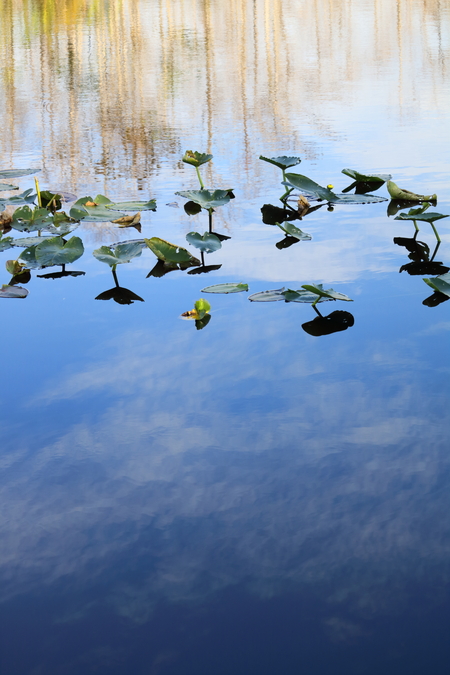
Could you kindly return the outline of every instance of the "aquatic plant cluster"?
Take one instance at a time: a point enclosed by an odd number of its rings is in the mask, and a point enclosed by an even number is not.
[[[66,266],[78,260],[84,253],[83,241],[77,236],[68,237],[83,221],[100,223],[111,222],[122,228],[134,227],[141,233],[141,211],[156,211],[156,200],[115,202],[102,195],[78,198],[74,195],[39,190],[39,182],[35,178],[35,194],[31,188],[13,197],[0,198],[0,251],[23,248],[16,258],[7,260],[5,266],[12,279],[0,288],[0,298],[26,298],[29,292],[24,286],[31,280],[31,271],[58,266],[62,270],[36,275],[42,278],[56,278],[85,275],[82,271],[67,270]],[[430,307],[450,299],[450,268],[434,260],[441,241],[434,222],[449,216],[428,210],[437,203],[437,195],[420,195],[399,187],[388,174],[365,174],[352,169],[343,169],[342,173],[353,180],[340,194],[333,191],[333,185],[321,186],[306,176],[287,171],[301,162],[299,156],[259,157],[262,160],[281,169],[284,192],[279,198],[282,206],[264,204],[261,209],[263,223],[278,227],[285,237],[275,245],[281,250],[301,241],[310,241],[313,237],[294,224],[324,206],[330,211],[341,204],[368,204],[389,200],[371,193],[385,184],[391,200],[388,206],[388,215],[414,224],[415,232],[412,238],[395,238],[393,242],[408,249],[411,262],[401,268],[411,274],[434,275],[424,280],[435,292],[423,302]],[[184,209],[189,216],[205,210],[208,215],[208,230],[203,233],[192,231],[186,235],[187,244],[199,250],[200,260],[187,249],[158,237],[136,239],[101,247],[93,251],[94,257],[111,268],[115,286],[95,298],[101,300],[113,299],[121,305],[144,300],[131,291],[120,286],[116,271],[119,264],[129,263],[148,247],[158,260],[150,275],[159,277],[173,270],[186,270],[188,274],[200,274],[219,269],[221,265],[205,265],[205,256],[220,249],[229,236],[217,233],[213,228],[213,212],[234,198],[233,188],[206,189],[199,168],[212,159],[212,155],[187,150],[182,160],[195,168],[200,189],[175,192],[186,201]],[[323,317],[316,305],[328,301],[352,301],[347,295],[319,284],[304,283],[297,289],[283,288],[259,292],[249,296],[251,302],[268,302],[279,301],[310,304],[318,316],[301,327],[310,334],[318,336],[344,330],[353,325],[354,319],[350,312],[336,311]],[[182,318],[194,320],[198,330],[204,328],[211,319],[209,302],[202,298],[195,302],[194,308],[182,314]],[[202,288],[201,293],[226,294],[249,291],[248,284],[240,282],[218,284]],[[430,223],[436,238],[436,247],[431,255],[427,244],[418,240],[419,223]],[[0,170],[0,179],[9,180],[37,173],[39,169]],[[19,190],[14,184],[0,182],[0,192]],[[33,236],[12,237],[13,231]],[[62,209],[63,204],[71,204],[68,214]],[[15,208],[7,212],[7,204]],[[410,209],[398,214],[400,209]]]

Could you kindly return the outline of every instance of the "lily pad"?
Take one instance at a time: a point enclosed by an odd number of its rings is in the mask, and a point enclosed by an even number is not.
[[[317,199],[322,199],[330,202],[336,200],[336,195],[328,188],[321,186],[305,176],[293,173],[287,173],[283,182],[283,184],[297,189],[306,194],[314,196]]]
[[[107,264],[115,270],[116,265],[130,262],[133,258],[141,256],[142,252],[142,245],[139,243],[122,243],[124,244],[119,244],[114,247],[103,246],[93,251],[93,255],[99,260]]]
[[[354,179],[353,183],[343,190],[343,193],[347,193],[354,188],[357,194],[363,194],[371,190],[376,190],[393,177],[389,174],[363,174],[355,170],[349,169],[343,169],[342,173]]]
[[[209,162],[214,156],[210,154],[201,153],[194,151],[189,150],[185,152],[182,161],[193,166],[197,168],[202,165]]]
[[[47,237],[41,236],[34,237],[25,237],[14,239],[13,238],[11,246],[27,248],[32,246],[36,246],[41,243],[49,240],[52,237],[45,236]],[[0,244],[1,246],[1,241]]]
[[[347,295],[334,291],[332,288],[328,289],[324,289],[322,284],[303,284],[302,288],[315,294],[320,297],[330,298],[335,300],[353,301]]]
[[[41,171],[41,169],[20,169],[16,170],[12,169],[13,170],[0,170],[0,179],[5,179],[16,178],[34,174]]]
[[[6,284],[1,286],[0,291],[0,298],[25,298],[29,294],[28,290],[18,286],[11,286]]]
[[[35,247],[35,260],[43,267],[58,265],[63,265],[74,262],[82,256],[84,252],[84,247],[82,241],[79,237],[73,237],[66,242],[60,237],[52,237]]]
[[[369,194],[351,194],[337,193],[334,199],[329,200],[333,204],[358,204],[375,203],[387,201],[389,200],[387,198]]]
[[[194,202],[202,207],[202,208],[207,209],[215,208],[223,205],[229,202],[231,198],[229,194],[230,190],[222,190],[218,189],[213,191],[212,192],[206,189],[194,190],[176,192],[175,194]]]
[[[16,190],[19,189],[18,187],[13,185],[4,183],[0,183],[0,191]]]
[[[108,206],[113,204],[113,202],[103,195],[98,195],[94,198],[90,197],[83,197],[77,200],[70,211],[70,216],[77,220],[83,218],[90,222],[109,222],[114,216]],[[125,215],[123,212],[119,215]],[[84,211],[86,214],[82,215]]]
[[[309,234],[304,232],[300,229],[290,222],[286,222],[286,223],[282,225],[277,223],[278,227],[287,234],[291,236],[300,241],[310,241],[313,237]]]
[[[434,278],[424,278],[423,281],[432,288],[436,291],[446,296],[450,297],[450,272],[447,273]]]
[[[226,294],[248,291],[248,284],[242,283],[224,283],[222,284],[218,284],[206,287],[201,292],[209,293]]]
[[[283,293],[285,291],[285,287],[280,288],[282,289],[277,289],[264,291],[256,293],[248,297],[248,300],[254,302],[268,302],[281,301],[285,300]]]
[[[5,205],[8,204],[12,205],[17,206],[34,203],[36,196],[31,189],[27,189],[22,193],[16,196],[10,197],[0,198],[0,208]]]
[[[395,220],[404,220],[421,221],[425,222],[432,223],[440,219],[448,217],[448,215],[432,212],[423,212],[423,209],[410,209],[408,213],[401,213],[395,217]]]
[[[27,268],[32,269],[40,269],[43,265],[36,258],[36,250],[37,246],[33,245],[24,250],[19,256],[19,259],[25,261]]]
[[[286,302],[292,302],[312,304],[327,301],[331,301],[331,298],[325,297],[318,297],[317,293],[309,291],[304,289],[300,290],[293,290],[289,289],[282,293]]]
[[[281,156],[269,158],[261,155],[259,159],[274,165],[283,170],[293,166],[298,165],[301,161],[300,157],[292,156]]]
[[[14,241],[13,237],[2,237],[0,232],[0,252],[7,250],[13,246],[14,246]]]
[[[156,211],[156,201],[157,200],[153,199],[148,201],[140,201],[118,202],[110,203],[106,205],[106,208],[117,211],[144,211],[149,210]]]
[[[37,207],[33,209],[26,205],[14,211],[11,227],[19,231],[31,232],[43,229],[47,225],[53,223],[53,215],[46,210],[48,209]]]
[[[152,238],[144,240],[150,249],[155,254],[158,259],[164,262],[180,263],[184,262],[191,263],[195,265],[200,265],[200,261],[189,253],[185,248],[177,246],[158,237],[152,237]]]
[[[204,252],[209,253],[219,250],[222,246],[220,239],[214,234],[206,232],[202,235],[196,232],[189,232],[186,236],[187,242],[200,250]]]
[[[400,188],[397,184],[392,181],[388,181],[387,186],[388,192],[392,199],[396,199],[408,201],[414,201],[421,202],[426,201],[437,202],[437,195],[435,194],[426,196],[417,194],[408,190]]]

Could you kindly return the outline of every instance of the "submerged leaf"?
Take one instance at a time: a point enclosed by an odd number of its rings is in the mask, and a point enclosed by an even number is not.
[[[142,245],[139,243],[130,242],[130,243],[117,244],[116,246],[112,247],[103,246],[93,251],[93,255],[100,261],[105,263],[114,268],[118,264],[129,263],[133,258],[138,257],[142,254]]]
[[[336,195],[328,188],[321,186],[305,176],[293,173],[287,173],[285,176],[286,181],[283,181],[283,185],[287,185],[295,188],[307,194],[313,196],[317,199],[323,199],[327,201],[332,201],[336,199]]]
[[[222,284],[218,284],[206,287],[200,292],[223,294],[227,294],[248,291],[248,284],[242,283],[224,283]]]
[[[201,153],[194,151],[189,150],[185,152],[182,161],[195,167],[198,167],[204,164],[209,162],[214,156],[210,154]]]
[[[196,232],[189,232],[186,236],[187,242],[200,250],[204,252],[209,253],[216,251],[220,249],[222,245],[220,239],[213,233],[206,232],[202,235]]]
[[[206,189],[200,190],[193,190],[176,192],[175,194],[194,202],[202,207],[202,208],[207,209],[215,208],[223,205],[229,202],[231,198],[228,190],[222,190],[218,189],[213,191],[212,192]]]
[[[193,264],[200,265],[200,261],[190,254],[185,248],[177,246],[158,237],[153,237],[149,239],[144,239],[145,242],[150,249],[155,254],[158,259],[164,262],[180,263],[184,262]]]
[[[286,168],[292,167],[301,163],[301,159],[296,156],[281,156],[269,158],[261,155],[259,159],[274,165],[283,170],[288,169]]]
[[[28,290],[18,286],[3,285],[0,289],[0,298],[25,298],[29,294]]]
[[[399,188],[394,182],[389,180],[387,183],[387,188],[390,195],[392,199],[396,199],[408,201],[414,201],[421,202],[425,201],[436,202],[437,200],[437,195],[435,194],[426,196],[417,194],[405,189]]]

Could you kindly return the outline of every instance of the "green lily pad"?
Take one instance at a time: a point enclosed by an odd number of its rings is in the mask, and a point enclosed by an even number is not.
[[[46,210],[48,209],[36,207],[32,210],[27,204],[14,212],[11,226],[14,230],[29,232],[40,230],[44,228],[47,225],[53,223],[53,215]]]
[[[18,286],[2,285],[0,289],[0,298],[25,298],[29,294],[28,290]]]
[[[395,199],[409,201],[416,201],[421,202],[426,201],[437,202],[437,195],[435,194],[426,196],[417,194],[405,189],[399,188],[396,183],[392,181],[388,181],[387,186],[388,192],[392,199]]]
[[[424,278],[423,281],[432,288],[436,291],[446,296],[450,297],[450,272],[447,273],[434,278]]]
[[[230,190],[222,190],[218,189],[213,191],[212,192],[206,189],[194,190],[176,192],[175,194],[194,202],[202,207],[202,208],[207,209],[215,208],[223,205],[229,202],[231,198],[229,194]]]
[[[201,153],[194,151],[189,150],[185,152],[182,161],[195,167],[198,167],[204,164],[209,162],[214,156],[210,154]]]
[[[2,237],[0,232],[0,252],[2,252],[14,246],[14,241],[13,237]]]
[[[188,262],[196,265],[200,265],[200,261],[189,253],[185,248],[177,246],[158,237],[153,237],[150,239],[144,239],[145,242],[160,261],[167,262],[177,263]]]
[[[7,204],[18,206],[26,204],[30,204],[34,202],[37,194],[31,194],[33,193],[32,189],[28,189],[19,195],[11,197],[0,198],[0,208]]]
[[[105,208],[117,211],[142,211],[149,210],[156,211],[156,201],[157,200],[153,199],[146,202],[144,201],[140,201],[118,202],[107,204]]]
[[[116,265],[130,262],[133,258],[141,256],[142,252],[142,245],[139,243],[122,243],[124,244],[119,244],[114,247],[103,246],[93,251],[93,255],[99,260],[107,264],[115,270]]]
[[[0,183],[0,191],[16,190],[19,189],[18,187],[13,185],[4,183]]]
[[[0,170],[0,179],[5,179],[16,178],[34,174],[41,171],[40,169],[20,169],[16,170]]]
[[[36,258],[36,251],[37,245],[32,245],[24,250],[19,256],[19,260],[23,260],[27,268],[32,269],[38,269],[42,267],[42,263],[39,262]]]
[[[92,222],[109,222],[116,214],[113,215],[107,206],[113,204],[113,202],[103,195],[98,195],[94,198],[89,196],[78,199],[74,204],[69,213],[71,217],[77,220],[82,219]],[[86,212],[82,217],[83,211]],[[120,213],[120,215],[125,215],[124,213]]]
[[[335,199],[331,199],[330,202],[334,204],[358,204],[375,203],[387,201],[389,200],[387,198],[369,194],[350,194],[338,193],[335,195]]]
[[[220,249],[222,246],[220,239],[213,233],[205,232],[203,236],[196,232],[190,232],[185,236],[188,243],[194,246],[203,252],[210,253]]]
[[[342,173],[354,179],[356,182],[380,184],[381,185],[391,179],[393,177],[389,174],[364,174],[352,169],[343,169]]]
[[[15,276],[21,273],[22,272],[25,265],[17,260],[7,260],[5,264],[6,271],[13,276]]]
[[[248,291],[248,284],[242,283],[224,283],[222,284],[218,284],[206,287],[201,292],[209,293],[226,294]]]
[[[308,241],[312,240],[312,236],[309,234],[304,232],[300,229],[290,222],[287,222],[282,225],[282,224],[277,223],[278,227],[287,234],[301,241]]]
[[[41,236],[34,237],[25,237],[14,239],[13,238],[11,246],[27,248],[29,247],[36,246],[41,243],[49,240],[52,237],[46,236],[47,237]],[[0,244],[1,246],[1,241]]]
[[[293,187],[309,195],[311,195],[318,199],[322,199],[330,202],[336,199],[336,195],[331,190],[316,183],[307,177],[299,174],[292,173],[288,173],[284,175],[286,180],[281,184]]]
[[[410,209],[409,213],[401,213],[395,217],[395,220],[403,220],[420,221],[432,223],[440,219],[445,218],[450,216],[433,212],[423,212],[423,209]]]
[[[264,291],[256,293],[248,297],[248,300],[254,302],[268,302],[281,301],[285,300],[283,293],[286,290],[283,286],[281,289],[277,289]]]
[[[53,237],[41,243],[35,247],[35,260],[43,267],[68,264],[73,262],[80,258],[84,252],[84,247],[81,239],[74,236],[65,243],[61,237]]]
[[[282,293],[286,302],[292,302],[312,304],[322,302],[329,301],[333,300],[331,298],[323,296],[319,296],[319,300],[317,293],[303,289],[304,290],[293,290],[289,289]]]
[[[53,222],[46,224],[42,229],[55,235],[64,236],[70,233],[79,227],[79,221],[74,219],[70,217],[64,212],[58,212],[53,215]]]
[[[324,297],[329,298],[336,300],[353,301],[347,295],[334,291],[332,288],[328,289],[324,289],[322,284],[306,284],[301,286],[302,288],[315,294],[320,297]]]
[[[195,302],[194,306],[197,313],[197,319],[201,320],[205,315],[206,314],[210,312],[211,306],[209,302],[202,298]]]
[[[259,159],[274,165],[283,170],[293,166],[298,165],[301,161],[300,157],[292,156],[281,156],[269,158],[261,155]]]

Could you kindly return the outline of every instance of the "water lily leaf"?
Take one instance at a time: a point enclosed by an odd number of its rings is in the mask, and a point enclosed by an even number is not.
[[[318,303],[332,300],[328,297],[318,297],[317,293],[309,291],[304,289],[298,290],[293,290],[289,289],[282,293],[286,302],[308,303],[309,304]]]
[[[11,227],[19,231],[31,232],[43,229],[45,226],[53,222],[53,215],[44,208],[37,208],[31,209],[27,204],[14,212]]]
[[[285,174],[285,180],[282,184],[295,188],[309,195],[311,195],[318,199],[323,199],[327,201],[332,201],[336,199],[336,195],[328,188],[321,186],[305,176],[293,173],[289,173]]]
[[[298,165],[301,161],[300,157],[292,156],[281,156],[269,158],[261,155],[259,159],[274,165],[283,170],[293,166]]]
[[[37,236],[35,237],[25,237],[14,239],[13,238],[11,246],[27,248],[37,245],[52,238],[47,236],[46,237],[42,236]]]
[[[78,199],[74,204],[70,212],[70,216],[75,219],[80,219],[80,213],[86,212],[83,217],[90,222],[106,222],[111,221],[113,215],[107,206],[113,204],[108,198],[102,195],[97,195],[94,199],[89,196]],[[125,215],[123,212],[119,215]]]
[[[120,202],[110,203],[106,205],[106,208],[113,210],[122,211],[144,211],[149,210],[156,211],[156,199],[152,199],[148,201],[138,201]]]
[[[36,251],[37,245],[32,245],[24,250],[19,256],[19,259],[25,261],[27,268],[32,269],[38,269],[42,267],[42,265],[36,258]]]
[[[194,190],[176,192],[175,194],[194,202],[205,209],[209,209],[221,206],[229,202],[231,198],[229,194],[230,190],[222,190],[218,189],[213,191],[212,192],[206,189]]]
[[[388,201],[387,198],[369,194],[351,194],[337,193],[334,198],[329,201],[334,204],[359,204],[374,203]]]
[[[434,212],[425,212],[421,209],[412,209],[407,213],[401,213],[395,217],[395,220],[405,220],[420,221],[432,223],[440,219],[445,218],[450,216]]]
[[[50,206],[53,211],[61,209],[62,203],[62,199],[60,194],[47,191],[40,191],[40,195],[41,203],[42,207],[47,208]]]
[[[381,185],[391,179],[393,177],[389,174],[364,174],[352,169],[343,169],[342,173],[352,178],[357,182],[368,183],[380,184]]]
[[[61,237],[52,237],[35,247],[35,260],[43,267],[57,265],[63,265],[74,262],[82,256],[84,252],[84,247],[81,239],[74,236],[65,243]]]
[[[182,161],[195,167],[198,167],[204,164],[209,162],[214,156],[210,154],[201,153],[194,151],[189,150],[185,152]]]
[[[18,187],[13,185],[4,183],[0,183],[0,191],[16,190],[19,189]]]
[[[283,293],[285,290],[284,286],[280,289],[277,289],[264,291],[256,293],[248,297],[248,300],[254,302],[269,302],[280,301],[285,300]]]
[[[13,246],[14,246],[14,239],[11,237],[2,237],[0,233],[0,252],[7,250]]]
[[[426,201],[437,202],[437,195],[435,194],[426,196],[417,194],[408,190],[400,188],[394,182],[389,180],[387,183],[387,188],[390,195],[392,199],[396,199],[408,201],[417,201],[419,202]]]
[[[5,267],[8,273],[14,276],[21,273],[22,272],[25,265],[20,263],[18,260],[7,260],[5,264]]]
[[[309,234],[304,232],[300,229],[290,222],[286,222],[286,223],[282,225],[278,223],[277,224],[280,229],[289,235],[300,241],[310,241],[313,237]]]
[[[209,293],[226,294],[248,291],[248,284],[242,283],[224,283],[222,284],[218,284],[206,287],[201,292]]]
[[[28,290],[18,286],[2,285],[0,289],[0,298],[25,298],[29,294]]]
[[[32,194],[32,189],[28,189],[19,195],[11,197],[0,198],[0,208],[4,207],[5,204],[9,204],[13,205],[18,206],[25,204],[29,204],[33,203],[36,197],[36,194]]]
[[[216,235],[212,233],[206,232],[202,235],[196,232],[189,232],[186,236],[186,240],[192,245],[204,252],[209,253],[219,250],[222,246],[220,239]]]
[[[330,298],[336,300],[353,301],[347,295],[334,291],[332,288],[328,289],[324,289],[322,284],[306,284],[301,286],[302,288],[315,294],[321,297],[325,297]]]
[[[142,245],[139,243],[127,243],[117,244],[116,246],[112,247],[103,246],[98,249],[93,251],[93,255],[99,260],[109,265],[110,267],[115,268],[117,264],[129,263],[133,258],[141,256],[142,252]]]
[[[33,174],[42,171],[39,169],[20,169],[16,170],[0,170],[0,179],[5,179],[16,178]]]
[[[200,261],[189,253],[185,248],[177,246],[158,237],[153,237],[150,239],[144,239],[147,245],[157,258],[163,262],[176,263],[188,262],[196,265],[200,265]]]
[[[202,298],[197,301],[196,301],[194,306],[197,313],[197,319],[201,319],[200,320],[204,317],[207,312],[208,314],[211,308],[211,307],[210,303],[206,300]]]
[[[434,278],[424,278],[423,281],[432,288],[436,291],[446,296],[450,297],[450,272],[447,273]]]

